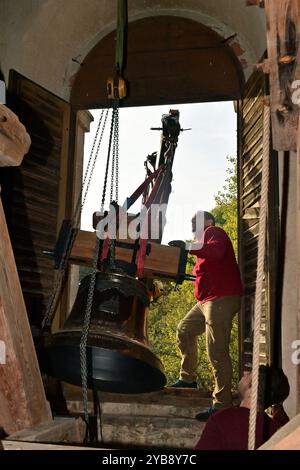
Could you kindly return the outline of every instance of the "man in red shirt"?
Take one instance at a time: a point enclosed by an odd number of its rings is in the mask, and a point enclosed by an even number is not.
[[[241,399],[241,403],[239,407],[231,407],[220,410],[212,415],[208,420],[199,441],[196,446],[196,450],[247,450],[248,446],[248,438],[249,418],[251,402],[251,385],[252,379],[251,372],[245,372],[239,384],[239,392]],[[272,366],[260,366],[259,371],[258,394],[258,408],[256,426],[256,441],[255,448],[259,447],[265,442],[281,427],[289,421],[289,419],[284,410],[281,404],[289,395],[289,385],[288,380],[281,368],[276,368]],[[270,415],[263,411],[272,406],[272,414]]]
[[[229,345],[233,318],[240,308],[241,297],[243,292],[239,270],[231,241],[223,229],[215,226],[215,219],[211,213],[198,211],[192,219],[192,230],[199,243],[196,249],[189,250],[191,254],[197,256],[197,261],[193,273],[196,277],[194,294],[198,301],[179,324],[177,330],[177,340],[182,356],[180,378],[172,387],[187,387],[196,388],[197,368],[198,360],[197,337],[206,331],[207,354],[212,366],[215,380],[215,388],[213,394],[213,406],[205,412],[197,414],[196,419],[204,420],[220,408],[232,405],[231,389],[232,375],[232,366],[229,351]]]

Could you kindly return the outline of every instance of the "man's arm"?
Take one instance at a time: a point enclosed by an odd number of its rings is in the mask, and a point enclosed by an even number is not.
[[[203,245],[201,249],[195,250],[191,249],[189,253],[198,257],[210,259],[215,260],[221,259],[224,255],[226,247],[226,238],[225,233],[222,233],[222,231],[216,231],[209,229],[204,233],[204,241]]]

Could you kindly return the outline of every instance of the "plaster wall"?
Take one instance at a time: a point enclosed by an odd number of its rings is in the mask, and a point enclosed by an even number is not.
[[[0,26],[1,30],[0,47],[0,66],[7,83],[9,71],[12,68],[59,96],[68,100],[73,78],[86,55],[104,36],[115,28],[116,20],[116,3],[109,0],[25,0],[0,0]],[[173,15],[195,20],[211,28],[225,38],[235,36],[228,41],[244,67],[246,80],[266,48],[264,10],[257,7],[245,7],[245,0],[177,0],[128,0],[129,14],[129,22],[145,17],[164,15]]]

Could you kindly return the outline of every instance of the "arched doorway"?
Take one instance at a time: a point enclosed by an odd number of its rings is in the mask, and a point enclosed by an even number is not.
[[[221,38],[217,33],[195,21],[175,16],[159,16],[144,18],[130,23],[128,30],[128,43],[127,64],[125,70],[125,76],[129,83],[129,94],[122,106],[135,106],[160,104],[217,101],[238,99],[241,95],[244,82],[244,76],[241,64],[227,42],[226,38]],[[106,92],[106,79],[114,73],[115,30],[103,38],[88,54],[83,61],[74,81],[71,94],[71,104],[78,109],[86,109],[106,107],[108,103]]]

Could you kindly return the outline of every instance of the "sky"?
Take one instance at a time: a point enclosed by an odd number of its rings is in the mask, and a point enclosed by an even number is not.
[[[120,109],[119,158],[119,205],[123,203],[145,179],[144,161],[149,153],[160,150],[160,132],[150,130],[151,127],[160,127],[162,114],[168,114],[169,109],[178,109],[180,113],[180,123],[182,128],[193,128],[180,134],[174,160],[172,189],[167,210],[167,221],[162,242],[166,243],[171,240],[188,240],[192,238],[190,221],[193,214],[200,209],[210,211],[214,206],[214,195],[224,186],[228,164],[226,156],[236,155],[236,115],[232,102],[209,103],[142,107]],[[110,124],[108,120],[88,195],[82,214],[81,229],[86,230],[92,230],[92,214],[100,209],[102,193]],[[92,122],[90,132],[85,134],[85,166],[90,154],[91,148],[100,114],[100,110],[93,110],[94,122]],[[139,213],[141,201],[138,201],[130,210],[131,213]],[[110,183],[108,183],[107,203],[109,203],[109,193]]]

